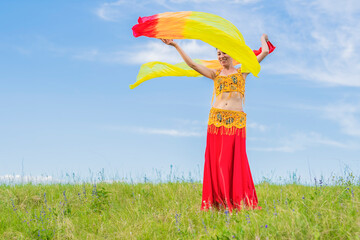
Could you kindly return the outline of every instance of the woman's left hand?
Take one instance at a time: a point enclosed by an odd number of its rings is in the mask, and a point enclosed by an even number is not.
[[[257,59],[259,63],[269,54],[269,48],[267,43],[269,40],[268,41],[268,36],[267,34],[263,34],[261,37],[262,47],[261,52],[258,56],[257,54]]]
[[[269,41],[268,36],[268,35],[264,33],[261,38],[263,38],[266,42]]]

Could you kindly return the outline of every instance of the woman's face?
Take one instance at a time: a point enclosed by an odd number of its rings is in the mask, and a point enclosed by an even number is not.
[[[230,56],[218,49],[217,48],[217,53],[218,59],[221,65],[223,66],[230,65],[232,61],[232,58]]]

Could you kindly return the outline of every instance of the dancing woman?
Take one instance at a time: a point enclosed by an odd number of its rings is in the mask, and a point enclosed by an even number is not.
[[[246,114],[243,110],[243,106],[245,94],[245,80],[249,72],[241,72],[241,68],[236,69],[233,64],[233,59],[227,54],[217,48],[217,54],[218,60],[222,68],[216,70],[208,68],[203,65],[197,63],[190,58],[177,43],[170,39],[160,39],[166,44],[175,47],[188,66],[195,70],[202,75],[214,81],[214,91],[216,94],[216,100],[210,111],[208,123],[203,182],[203,186],[201,210],[207,210],[211,208],[232,210],[236,209],[240,210],[244,208],[261,209],[258,205],[258,200],[251,173],[246,152]],[[269,54],[268,40],[268,36],[264,33],[261,37],[262,51],[257,57],[259,63]]]

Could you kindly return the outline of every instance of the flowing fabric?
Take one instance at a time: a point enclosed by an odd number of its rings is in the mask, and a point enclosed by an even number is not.
[[[258,204],[258,200],[250,169],[246,152],[246,128],[232,128],[232,134],[223,134],[228,130],[223,126],[217,128],[217,132],[213,132],[214,125],[209,125],[207,136],[207,141],[206,145],[204,170],[202,199],[201,210],[207,210],[211,208],[222,209],[228,209],[230,212],[234,209],[240,210],[245,208],[248,209],[262,209]]]
[[[258,205],[258,201],[246,153],[246,114],[243,112],[212,108],[209,117],[205,158],[202,202],[201,209],[205,210],[212,206],[228,208],[231,212],[233,208],[241,209],[245,206],[262,209]],[[247,46],[241,33],[231,22],[213,14],[190,11],[186,12],[173,12],[163,13],[147,17],[139,18],[138,23],[132,29],[135,37],[144,36],[155,38],[172,39],[196,39],[201,40],[225,52],[233,58],[235,65],[241,64],[242,72],[251,72],[255,77],[260,72],[260,66],[255,55],[261,54],[261,49],[253,51]],[[150,62],[142,64],[136,83],[130,86],[131,90],[146,80],[158,77],[167,76],[183,76],[196,77],[201,75],[190,67],[184,62],[176,64],[171,64],[163,62]],[[223,68],[217,60],[206,61],[195,58],[195,62],[212,69]],[[269,53],[276,48],[268,41]]]
[[[139,23],[132,27],[134,37],[144,36],[153,38],[174,39],[196,39],[201,40],[224,52],[225,52],[238,62],[242,64],[242,67],[247,69],[255,76],[257,76],[260,70],[260,66],[253,52],[245,43],[245,41],[240,31],[229,21],[216,15],[202,12],[188,11],[181,12],[167,12],[137,19]]]
[[[153,61],[142,65],[139,72],[135,83],[129,86],[131,90],[135,88],[142,83],[148,80],[159,77],[170,76],[177,76],[198,77],[202,77],[202,75],[193,69],[188,66],[185,62],[183,62],[176,64],[170,64],[165,62]],[[222,68],[222,67],[218,60],[207,60],[193,59],[197,63],[203,65],[208,68],[214,69],[218,69]],[[276,47],[269,41],[267,42],[269,49],[270,54]],[[262,50],[261,46],[259,50],[252,50],[256,56],[260,54]],[[250,71],[242,67],[242,72],[248,73]],[[234,66],[240,63],[233,59],[233,64]]]

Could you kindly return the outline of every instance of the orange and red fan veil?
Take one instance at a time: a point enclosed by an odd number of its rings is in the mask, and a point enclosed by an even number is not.
[[[244,39],[241,33],[232,23],[225,19],[216,15],[202,12],[186,11],[184,12],[168,12],[146,17],[138,18],[138,24],[132,27],[134,37],[144,36],[153,38],[174,39],[196,39],[201,40],[226,53],[234,59],[234,65],[241,64],[242,68],[242,72],[250,72],[256,77],[260,70],[260,66],[257,60],[256,56],[261,53],[261,49],[252,51],[245,43]],[[131,90],[143,82],[153,78],[167,76],[182,76],[197,77],[201,75],[190,67],[184,62],[176,64],[171,64],[164,62],[153,61],[143,64],[140,69],[136,82],[130,86]],[[195,62],[203,65],[209,68],[216,69],[223,68],[217,60],[206,60],[194,59]],[[268,41],[269,52],[271,52],[276,48]]]

